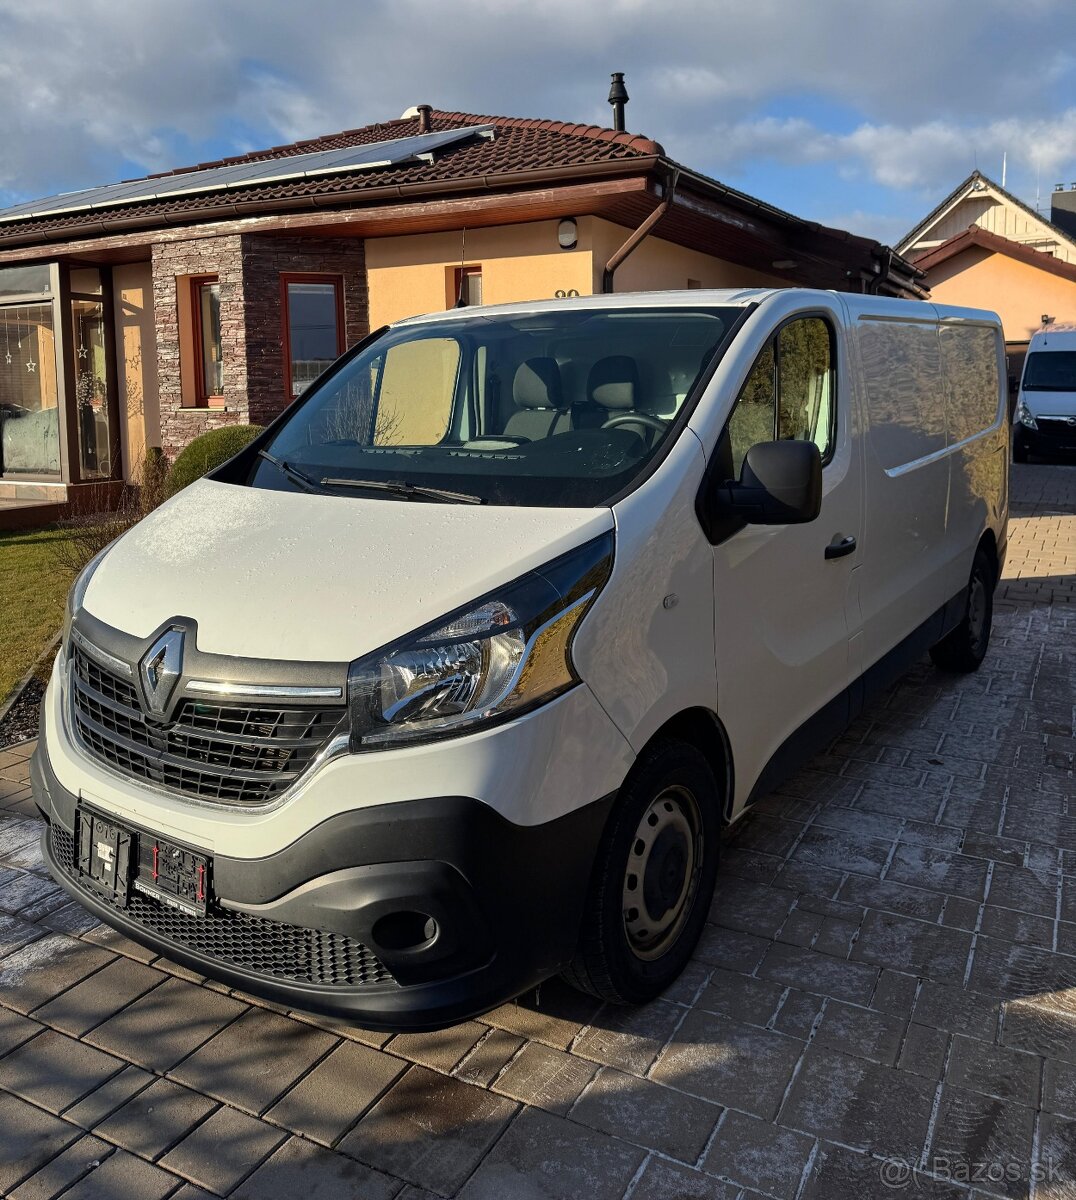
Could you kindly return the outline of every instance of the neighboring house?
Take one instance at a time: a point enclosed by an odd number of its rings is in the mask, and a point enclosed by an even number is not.
[[[136,479],[147,447],[161,447],[169,459],[199,433],[221,425],[271,420],[335,357],[374,328],[409,315],[469,303],[493,303],[618,290],[795,285],[922,296],[917,272],[885,246],[795,217],[671,161],[657,142],[619,129],[438,111],[422,105],[396,120],[138,180],[26,203],[0,212],[0,522],[15,523],[14,499],[76,499],[79,484]]]
[[[942,303],[991,309],[1000,315],[1005,333],[1010,378],[1018,378],[1030,336],[1043,325],[1044,316],[1059,325],[1076,323],[1076,187],[1053,191],[1050,221],[976,170],[901,241],[897,250],[924,272],[932,298]]]

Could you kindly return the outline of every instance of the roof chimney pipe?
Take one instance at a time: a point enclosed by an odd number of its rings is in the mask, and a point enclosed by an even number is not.
[[[417,106],[418,120],[418,130],[419,134],[425,134],[430,132],[432,127],[432,106],[428,104],[422,104]]]
[[[625,131],[625,106],[629,98],[624,82],[624,72],[614,72],[611,76],[612,81],[608,97],[608,102],[613,108],[613,126],[616,131],[621,132]]]

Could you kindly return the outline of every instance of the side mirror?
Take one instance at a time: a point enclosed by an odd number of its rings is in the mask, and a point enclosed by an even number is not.
[[[722,516],[737,517],[749,524],[780,525],[811,522],[819,516],[822,493],[822,467],[819,449],[813,442],[797,440],[760,442],[749,449],[744,460],[739,481],[717,488],[715,508]]]

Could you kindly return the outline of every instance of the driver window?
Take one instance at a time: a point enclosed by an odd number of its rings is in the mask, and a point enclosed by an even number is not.
[[[760,353],[733,409],[728,426],[732,455],[733,478],[738,478],[747,450],[756,443],[777,438],[815,441],[825,462],[830,454],[833,434],[833,382],[832,343],[829,325],[822,318],[810,317],[791,321],[780,329]]]
[[[762,350],[742,389],[728,424],[732,453],[732,478],[739,478],[743,461],[748,449],[757,443],[774,439],[776,418],[775,359],[774,343],[772,339]]]
[[[824,460],[829,456],[831,436],[831,394],[832,390],[831,343],[829,328],[821,318],[807,318],[794,321],[783,327],[778,334],[778,352],[779,438],[815,441]]]

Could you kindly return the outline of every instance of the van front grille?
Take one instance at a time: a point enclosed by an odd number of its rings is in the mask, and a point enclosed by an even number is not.
[[[1070,424],[1068,419],[1050,418],[1036,418],[1040,433],[1064,440],[1076,445],[1076,425]]]
[[[221,963],[225,967],[238,967],[260,976],[322,986],[343,987],[394,984],[394,978],[381,961],[363,944],[347,936],[226,910],[212,911],[203,916],[191,916],[133,890],[125,907],[113,901],[117,914],[170,943]],[[54,822],[48,832],[54,862],[75,885],[80,887],[74,837]],[[88,894],[99,902],[111,903],[103,894],[96,891]]]
[[[71,682],[73,720],[80,741],[92,756],[124,774],[200,800],[239,805],[266,803],[282,793],[301,775],[340,724],[346,712],[343,706],[263,707],[183,699],[170,723],[158,724],[147,721],[132,683],[101,665],[78,645],[73,643]]]

